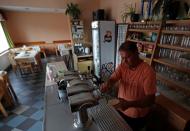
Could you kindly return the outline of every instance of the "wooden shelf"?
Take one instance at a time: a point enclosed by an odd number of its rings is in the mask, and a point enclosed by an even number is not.
[[[179,130],[184,130],[184,128],[186,124],[190,119],[190,111],[189,111],[186,109],[177,104],[172,100],[171,101],[168,97],[161,95],[160,95],[156,97],[156,104],[159,105],[167,110],[168,115],[166,119],[168,119],[170,123],[171,123],[176,127],[177,125],[178,129]]]
[[[173,102],[176,106],[180,106],[181,108],[182,109],[188,111],[189,111],[190,114],[190,106],[185,103],[180,97],[176,96],[177,95],[170,92],[172,90],[167,91],[169,90],[157,89],[159,90],[159,94],[163,96],[165,96],[166,99],[173,101]]]
[[[166,58],[161,58],[157,59],[153,59],[153,61],[158,63],[163,64],[165,65],[173,68],[183,72],[190,73],[190,68],[187,68],[175,63],[175,61],[171,61],[170,59]]]
[[[159,21],[146,21],[144,22],[131,22],[127,24],[161,24],[163,22]]]
[[[143,57],[141,57],[139,58],[150,65],[150,63],[151,59],[149,58]]]
[[[157,46],[159,47],[171,49],[181,51],[190,52],[190,48],[187,48],[179,46],[175,46],[163,44],[158,44]]]
[[[94,55],[90,54],[88,55],[80,55],[78,56],[77,54],[77,58],[83,58],[92,57]]]
[[[146,32],[153,32],[158,33],[159,31],[160,30],[156,30],[152,29],[153,30],[149,29],[130,29],[127,31],[132,32],[143,32],[141,33]]]
[[[162,33],[167,34],[172,34],[185,35],[190,35],[190,31],[182,31],[168,30],[162,30]]]
[[[148,61],[152,60],[149,58],[140,56],[140,59],[147,61]]]
[[[160,41],[161,35],[162,34],[167,34],[183,36],[190,36],[190,31],[176,30],[165,30],[164,25],[165,27],[176,26],[182,26],[180,25],[188,26],[190,22],[190,20],[171,20],[169,21],[158,21],[154,23],[155,22],[145,22],[143,23],[139,22],[129,23],[129,28],[127,33],[127,37],[134,32],[145,33],[147,34],[153,32],[157,33],[157,37],[158,37],[157,41],[153,42],[149,42],[138,40],[128,39],[131,37],[129,37],[125,40],[137,43],[136,42],[142,43],[144,45],[155,45],[154,48],[152,56],[150,59],[145,57],[140,57],[142,60],[147,61],[153,66],[157,65],[156,64],[156,63],[164,65],[182,72],[190,74],[190,68],[189,68],[182,64],[177,63],[176,61],[168,58],[155,58],[158,54],[159,53],[156,49],[163,48],[186,52],[190,52],[190,48],[181,47],[177,45],[173,45],[161,44],[157,43]],[[159,79],[162,83],[167,84],[169,88],[165,89],[166,88],[159,88],[162,95],[157,96],[156,99],[156,103],[159,107],[163,107],[165,112],[167,116],[165,118],[169,124],[170,126],[170,124],[174,126],[176,130],[184,130],[185,127],[188,122],[189,124],[190,118],[190,107],[186,101],[188,100],[188,96],[190,96],[190,88],[188,84],[184,82],[178,81],[176,81],[170,78],[168,74],[162,73],[164,74],[157,73],[156,77],[158,81]],[[141,27],[145,27],[146,24],[157,24],[156,26],[157,28],[148,29],[145,28],[140,29],[141,25],[144,25]],[[184,92],[184,93],[187,97],[180,96],[177,91]],[[155,63],[152,63],[152,61],[155,62]],[[140,26],[137,25],[139,24]]]
[[[166,24],[189,24],[190,23],[190,19],[186,20],[170,20],[166,21]]]
[[[157,79],[163,82],[168,84],[169,86],[170,88],[170,86],[175,89],[178,90],[182,90],[185,94],[190,96],[190,87],[186,84],[182,82],[178,81],[176,81],[172,80],[166,76],[162,75],[164,74],[158,73],[157,72],[156,77]]]
[[[139,40],[127,39],[127,41],[129,41],[137,43],[139,42],[140,43],[152,45],[156,45],[155,44],[154,42],[144,41]]]

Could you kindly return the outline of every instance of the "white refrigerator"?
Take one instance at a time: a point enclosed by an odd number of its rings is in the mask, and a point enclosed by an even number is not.
[[[93,59],[94,73],[97,78],[102,82],[107,80],[113,72],[114,71],[115,63],[116,44],[115,33],[115,21],[94,21],[91,23],[92,31],[93,50]]]

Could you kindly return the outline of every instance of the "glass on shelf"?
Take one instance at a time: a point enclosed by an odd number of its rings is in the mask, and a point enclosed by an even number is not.
[[[164,65],[158,64],[156,64],[155,67],[156,72],[161,73],[161,75],[169,79],[173,80],[177,82],[181,82],[185,84],[186,83],[187,85],[190,84],[190,75],[187,73],[181,72],[177,70]]]

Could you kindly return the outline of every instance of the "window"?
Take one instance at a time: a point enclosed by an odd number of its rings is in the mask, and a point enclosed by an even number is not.
[[[9,49],[9,45],[6,37],[1,23],[0,24],[0,52],[1,54],[4,50],[5,51]]]

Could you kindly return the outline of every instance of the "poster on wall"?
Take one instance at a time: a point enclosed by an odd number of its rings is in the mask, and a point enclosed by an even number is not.
[[[107,30],[104,36],[104,43],[108,42],[107,43],[113,42],[112,41],[112,32],[108,30],[108,32]]]
[[[101,71],[102,81],[104,81],[108,80],[109,76],[110,77],[114,70],[114,63],[112,62],[108,62],[101,65]]]

